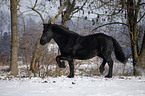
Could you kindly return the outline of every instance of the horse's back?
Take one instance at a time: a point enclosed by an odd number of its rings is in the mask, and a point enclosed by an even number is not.
[[[109,48],[112,52],[113,48],[113,43],[110,37],[104,34],[100,33],[96,34],[94,34],[86,36],[79,37],[79,39],[77,41],[76,45],[74,47],[74,54],[76,58],[77,56],[77,59],[89,59],[97,55],[104,54],[102,53],[106,52]]]
[[[97,48],[102,45],[106,45],[107,44],[108,46],[108,42],[110,45],[112,42],[112,41],[111,37],[102,33],[97,33],[95,34],[88,35],[86,36],[82,36],[79,40],[78,38],[78,42],[79,42],[84,45],[89,46],[91,46],[93,49],[93,47],[97,47]]]
[[[113,48],[113,44],[112,37],[109,36],[102,33],[96,33],[98,34],[94,34],[93,39],[94,37],[94,41],[93,41],[95,45],[96,43],[96,46],[94,47],[98,48],[98,50],[102,51],[106,51],[111,50],[112,52]]]

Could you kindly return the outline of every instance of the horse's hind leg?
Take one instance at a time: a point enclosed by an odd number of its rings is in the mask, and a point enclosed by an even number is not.
[[[104,76],[107,78],[112,78],[112,74],[113,66],[113,61],[111,57],[107,60],[109,66],[109,70],[108,75]]]
[[[104,74],[103,73],[105,69],[104,67],[106,63],[106,60],[104,58],[103,61],[99,68],[100,74]]]

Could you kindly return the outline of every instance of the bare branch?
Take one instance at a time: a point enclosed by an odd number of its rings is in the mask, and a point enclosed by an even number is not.
[[[82,8],[77,7],[73,9],[77,11],[74,12],[72,14],[72,15],[76,13],[81,10],[83,10],[83,8],[87,2],[89,0],[86,0],[82,6],[80,7]],[[77,8],[79,10],[76,10]],[[72,16],[71,15],[71,17],[72,17]]]
[[[37,4],[37,0],[36,0],[34,5],[33,8],[30,8],[37,13],[40,17],[42,20],[44,24],[45,22],[45,21],[43,17],[40,12],[35,9],[35,8]]]
[[[145,5],[145,3],[141,3],[140,6],[143,5]]]
[[[122,8],[123,6],[121,5],[126,4],[124,1],[125,0],[120,0],[120,1],[115,3],[114,1],[110,2],[109,1],[107,2],[108,1],[99,0],[100,2],[108,6],[118,8]],[[111,5],[111,3],[112,3],[112,4]],[[116,3],[117,3],[117,4],[116,5]]]
[[[141,15],[141,18],[136,22],[139,23],[145,15],[145,12],[142,17]]]
[[[36,0],[33,8],[35,8],[37,4],[38,0]]]
[[[19,12],[21,13],[18,15],[18,17],[24,14],[25,13],[32,11],[33,10],[27,10],[23,12]],[[28,8],[29,8],[29,7],[28,6]]]
[[[63,11],[66,6],[66,1],[64,4],[59,10],[56,16],[53,18],[51,22],[54,23],[55,23],[55,22],[58,18],[61,13],[63,13]]]
[[[125,25],[128,26],[127,24],[120,22],[112,22],[114,23],[110,23],[104,24],[102,25],[97,27],[97,28],[95,28],[90,32],[93,33],[99,28],[102,27],[106,26],[106,25],[119,24]]]
[[[140,4],[141,0],[138,0],[137,4],[136,8],[137,7],[135,10],[135,15],[137,23],[141,21],[140,20],[144,17],[145,13],[144,14],[140,19],[138,22],[137,20],[139,9]]]
[[[110,2],[106,2],[102,0],[99,0],[100,2],[108,6],[110,6],[114,7],[115,6],[108,3]]]
[[[42,20],[44,24],[45,22],[45,21],[43,17],[40,12],[39,13],[36,9],[32,8],[32,10],[39,14],[39,15]]]

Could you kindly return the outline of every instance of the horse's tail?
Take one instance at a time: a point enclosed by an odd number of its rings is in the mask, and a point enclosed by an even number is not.
[[[115,54],[115,55],[117,59],[118,60],[124,64],[126,63],[127,59],[126,59],[122,49],[119,43],[112,37],[111,36],[113,43]]]

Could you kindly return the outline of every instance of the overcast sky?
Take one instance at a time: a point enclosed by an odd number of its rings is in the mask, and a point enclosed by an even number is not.
[[[31,18],[35,19],[36,21],[40,21],[41,20],[37,13],[29,9],[28,7],[32,8],[35,2],[35,0],[21,0],[20,5],[21,6],[17,8],[19,8],[21,12],[26,12],[22,15],[25,16],[26,16],[30,17],[31,15]],[[41,12],[43,16],[45,19],[48,18],[48,15],[52,18],[57,14],[58,10],[58,8],[59,2],[55,2],[51,3],[47,2],[45,4],[47,5],[45,5],[47,9],[46,8],[46,12]],[[82,17],[83,16],[83,17],[87,16],[89,20],[90,19],[95,17],[97,16],[93,14],[89,15],[88,14],[87,10],[84,15],[81,14],[83,13],[78,13],[74,14],[74,16],[78,16]],[[10,13],[10,11],[9,4],[10,6],[9,2],[6,4],[1,4],[0,6],[0,10],[2,10],[6,11]],[[38,0],[38,5],[41,1],[43,4],[43,1],[42,0]]]

